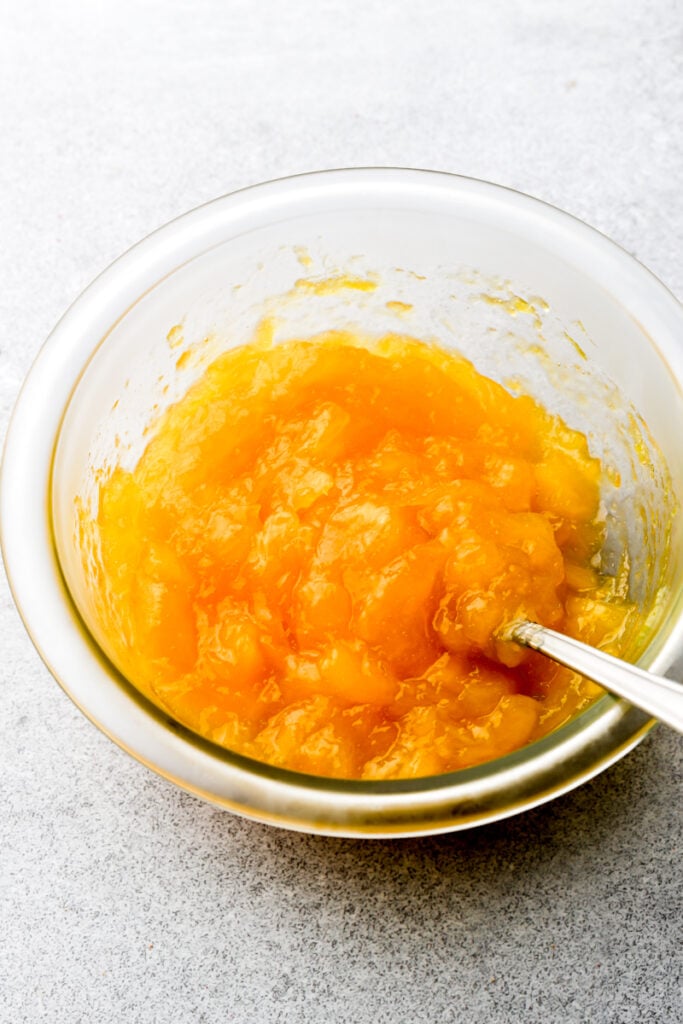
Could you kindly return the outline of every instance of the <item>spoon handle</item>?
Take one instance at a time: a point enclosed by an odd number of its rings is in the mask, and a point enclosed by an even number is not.
[[[599,684],[614,694],[623,698],[683,734],[683,685],[641,669],[586,644],[530,621],[512,622],[505,632],[506,637],[543,654]]]

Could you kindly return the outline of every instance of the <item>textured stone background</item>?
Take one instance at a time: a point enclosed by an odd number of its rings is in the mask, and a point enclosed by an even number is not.
[[[611,1022],[625,1024],[681,1019],[681,740],[661,728],[623,762],[574,794],[511,821],[448,838],[371,843],[281,833],[220,813],[171,787],[125,756],[83,719],[50,678],[25,635],[3,582],[0,598],[0,786],[0,1021],[5,1022],[310,1022]],[[634,253],[683,299],[683,8],[678,0],[510,0],[401,2],[218,0],[6,2],[0,3],[0,381],[2,433],[20,382],[50,327],[91,278],[129,245],[168,219],[218,194],[267,178],[324,167],[381,164],[432,167],[494,180],[549,200],[592,223]]]

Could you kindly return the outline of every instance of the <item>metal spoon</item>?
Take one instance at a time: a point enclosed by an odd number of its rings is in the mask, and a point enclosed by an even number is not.
[[[507,626],[501,635],[507,640],[511,640],[541,653],[597,683],[614,694],[624,698],[650,715],[658,719],[683,734],[683,685],[641,669],[579,641],[530,621],[516,621]]]

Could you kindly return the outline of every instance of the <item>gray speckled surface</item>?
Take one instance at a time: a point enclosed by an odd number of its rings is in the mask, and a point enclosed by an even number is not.
[[[21,1022],[197,1021],[482,1022],[673,1022],[681,1017],[681,740],[660,728],[624,761],[575,793],[510,821],[448,838],[374,843],[288,834],[238,820],[177,791],[129,759],[85,721],[53,682],[24,634],[4,583],[0,595],[2,788],[0,898],[0,1022]],[[167,219],[219,193],[274,176],[336,165],[389,164],[435,167],[494,180],[540,196],[586,219],[632,251],[683,298],[683,9],[677,0],[590,3],[585,0],[389,3],[294,0],[280,6],[252,0],[147,3],[26,0],[0,6],[0,281],[0,401],[3,429],[21,380],[50,326],[89,280],[122,250]]]

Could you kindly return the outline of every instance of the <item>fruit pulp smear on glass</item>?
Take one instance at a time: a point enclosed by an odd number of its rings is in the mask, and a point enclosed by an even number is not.
[[[566,722],[600,692],[595,686],[543,658],[496,638],[505,623],[526,617],[620,654],[638,612],[597,569],[605,529],[599,517],[601,465],[589,452],[586,438],[529,397],[512,395],[454,352],[398,334],[372,340],[339,331],[306,340],[249,344],[225,352],[161,418],[134,470],[113,469],[100,484],[97,517],[85,525],[97,540],[99,613],[116,664],[137,687],[181,722],[219,745],[267,763],[321,776],[381,780],[432,775],[477,765],[515,750]]]

